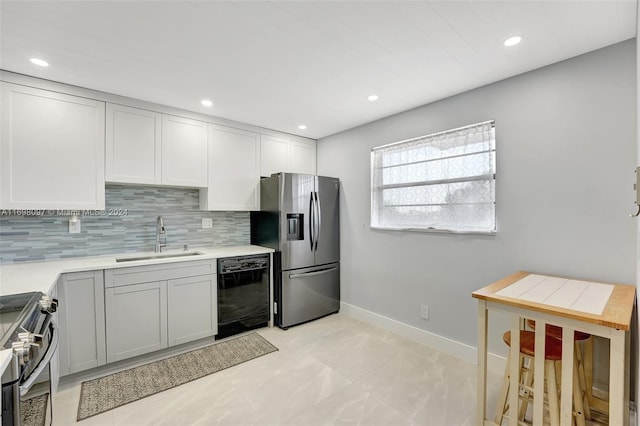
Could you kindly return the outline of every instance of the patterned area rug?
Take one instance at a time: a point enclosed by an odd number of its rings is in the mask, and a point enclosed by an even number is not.
[[[278,349],[257,333],[252,333],[240,337],[218,343],[202,348],[96,379],[88,381],[82,383],[77,419],[79,421],[171,388],[242,363],[278,350]]]
[[[45,425],[49,394],[49,393],[21,401],[21,416],[22,426],[43,426]]]

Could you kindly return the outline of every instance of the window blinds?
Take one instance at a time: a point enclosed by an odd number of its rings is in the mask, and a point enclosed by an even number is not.
[[[373,148],[371,154],[371,226],[375,228],[418,230],[432,230],[467,233],[492,233],[496,231],[495,214],[495,169],[496,157],[494,120]]]

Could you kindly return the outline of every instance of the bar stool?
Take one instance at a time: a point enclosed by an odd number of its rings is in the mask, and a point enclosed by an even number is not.
[[[579,331],[574,331],[574,365],[578,365],[578,371],[583,402],[585,417],[586,419],[591,420],[592,419],[590,406],[587,392],[588,386],[586,382],[586,378],[582,351],[579,342],[592,338],[591,334]],[[546,335],[562,341],[562,328],[551,324],[546,324]],[[527,325],[533,330],[535,330],[535,321],[530,319],[526,320]]]
[[[546,397],[545,401],[548,406],[550,426],[558,426],[560,414],[559,405],[560,400],[558,390],[556,363],[562,360],[562,341],[546,334],[545,339],[545,356],[544,369]],[[533,372],[535,348],[535,333],[531,331],[520,330],[520,370],[519,399],[521,403],[518,414],[519,423],[523,425],[527,404],[532,402],[533,386]],[[510,378],[510,367],[508,361],[500,394],[498,400],[494,421],[498,425],[502,424],[505,413],[509,410],[508,401]],[[582,391],[578,378],[577,367],[574,363],[573,385],[574,419],[578,426],[585,426],[585,419],[583,409]],[[506,331],[503,335],[503,340],[511,349],[511,331]]]

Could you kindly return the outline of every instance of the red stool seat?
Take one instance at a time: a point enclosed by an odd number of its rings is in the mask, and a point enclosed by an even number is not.
[[[525,421],[528,404],[532,401],[533,383],[533,367],[535,355],[535,331],[520,330],[520,359],[517,396],[518,396],[518,406],[512,408],[518,413],[510,413],[518,418],[518,424],[530,424]],[[551,425],[559,426],[560,408],[560,398],[558,391],[556,363],[562,361],[562,340],[549,334],[549,326],[545,335],[544,375],[545,379],[543,385],[545,392],[542,396],[548,403],[549,410],[548,414]],[[585,405],[586,393],[582,384],[578,368],[578,362],[573,362],[573,376],[572,393],[574,422],[579,426],[586,426],[585,419],[590,417],[590,410],[588,416],[585,416],[585,409],[588,409],[588,404]],[[511,368],[510,364],[512,347],[511,342],[511,330],[503,333],[503,340],[509,346],[510,350],[502,386],[494,419],[495,424],[501,425],[503,420],[510,410],[509,404],[509,391],[511,380],[510,376]],[[572,342],[572,346],[577,349],[577,344]],[[561,335],[561,328],[556,327]],[[573,356],[577,353],[575,349]]]
[[[562,358],[562,342],[559,340],[549,335],[545,335],[545,360],[560,361]],[[533,358],[535,354],[535,331],[520,330],[520,352]],[[503,335],[503,341],[511,348],[511,331],[506,331]]]
[[[551,324],[546,324],[546,334],[553,337],[557,339],[562,339],[562,328]],[[574,331],[574,340],[578,341],[590,339],[591,335],[587,333],[579,331]],[[535,321],[533,320],[527,319],[527,324],[530,328],[535,329]]]

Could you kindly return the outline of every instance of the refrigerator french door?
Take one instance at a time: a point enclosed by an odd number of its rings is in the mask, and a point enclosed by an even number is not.
[[[277,325],[283,328],[309,321],[339,311],[340,300],[339,239],[339,180],[335,178],[299,174],[279,173],[261,181],[261,212],[251,212],[252,243],[276,249],[274,260],[274,318]]]

